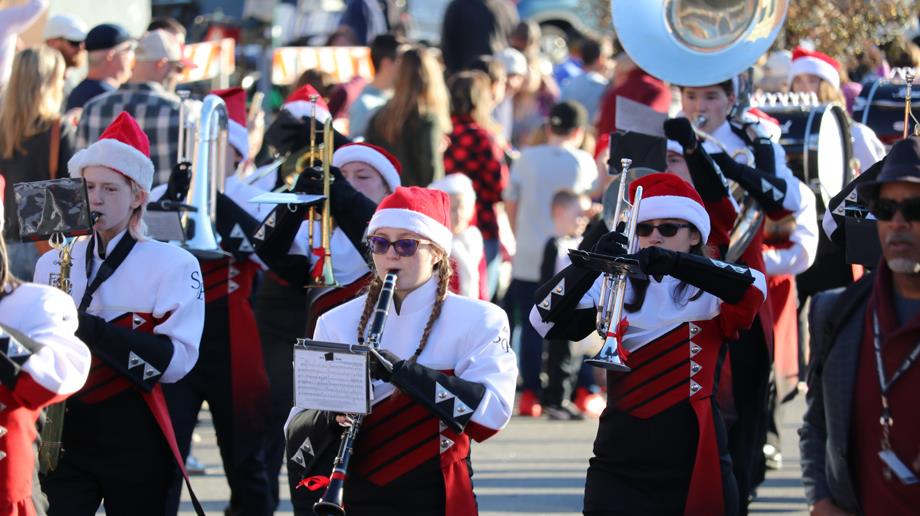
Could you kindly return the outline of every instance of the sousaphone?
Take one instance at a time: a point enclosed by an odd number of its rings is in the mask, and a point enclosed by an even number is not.
[[[740,74],[749,68],[769,49],[779,32],[785,19],[789,0],[611,0],[612,19],[617,36],[624,49],[639,68],[667,82],[684,86],[702,86],[718,84]],[[749,195],[741,201],[741,210],[731,234],[731,241],[726,259],[732,261],[741,255],[760,226],[760,209]],[[740,104],[746,105],[751,91],[743,91],[737,95]],[[734,109],[739,115],[744,109]]]

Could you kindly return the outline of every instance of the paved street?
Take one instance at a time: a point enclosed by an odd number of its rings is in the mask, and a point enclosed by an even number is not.
[[[474,483],[482,516],[530,514],[579,514],[581,507],[585,473],[596,426],[596,421],[572,422],[555,422],[542,419],[514,418],[506,430],[493,439],[473,447]],[[770,472],[769,478],[760,490],[752,513],[789,515],[807,514],[799,474],[798,451],[796,431],[803,408],[801,396],[787,409],[783,440],[784,463],[782,470]],[[222,473],[213,432],[205,411],[199,430],[202,440],[194,446],[195,455],[209,467],[209,475],[193,477],[193,484],[208,514],[221,514],[228,497],[228,489]],[[290,515],[292,510],[286,496],[278,515]],[[187,499],[183,503],[181,514],[192,516],[191,506]],[[288,490],[283,482],[283,494]]]

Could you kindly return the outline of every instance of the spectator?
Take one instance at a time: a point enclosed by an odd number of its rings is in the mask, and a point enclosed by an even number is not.
[[[656,111],[667,113],[671,103],[671,95],[669,87],[662,81],[650,75],[636,65],[625,54],[617,57],[617,74],[623,77],[623,84],[618,84],[615,78],[613,87],[607,91],[601,102],[600,113],[596,126],[598,135],[608,134],[614,131],[616,127],[616,97],[621,96],[649,106]]]
[[[84,45],[88,30],[87,26],[81,19],[71,15],[59,14],[49,18],[45,26],[43,34],[46,45],[59,51],[62,55],[66,65],[64,93],[65,99],[79,81],[79,74],[81,74],[86,62],[86,51]]]
[[[374,79],[365,86],[358,97],[351,106],[349,112],[349,134],[351,138],[363,137],[370,117],[385,104],[392,96],[394,84],[396,80],[397,60],[401,46],[405,45],[401,38],[393,34],[383,34],[374,38],[371,44],[371,58],[375,71]]]
[[[528,314],[534,302],[534,295],[539,283],[543,246],[553,233],[552,215],[547,208],[556,192],[565,188],[579,194],[591,191],[598,178],[598,169],[591,155],[578,148],[584,138],[587,116],[585,109],[577,103],[566,101],[555,105],[550,112],[548,123],[548,144],[523,149],[519,159],[512,165],[509,186],[504,192],[505,205],[517,242],[517,251],[512,260],[512,280],[504,299],[505,308],[511,321],[516,320],[520,322],[520,368],[524,391],[520,402],[519,413],[526,416],[539,416],[543,410],[539,402],[543,339],[533,328],[528,320]]]
[[[0,9],[0,90],[5,86],[10,77],[19,37],[49,6],[49,0],[28,0],[26,3]]]
[[[517,146],[530,139],[540,128],[553,105],[559,100],[559,89],[552,76],[552,65],[548,58],[541,53],[539,44],[542,32],[538,24],[531,19],[519,23],[512,32],[509,41],[510,47],[519,51],[526,58],[527,72],[521,89],[514,97],[514,121],[511,140]]]
[[[185,44],[187,36],[187,30],[179,21],[171,17],[158,17],[152,19],[147,28],[147,32],[158,30],[163,30],[171,34],[176,37],[181,45]]]
[[[561,100],[574,100],[582,104],[587,109],[589,121],[596,122],[600,101],[609,83],[608,75],[611,49],[609,43],[591,39],[584,39],[582,45],[583,73],[568,80],[561,90]]]
[[[115,90],[130,78],[132,71],[131,67],[134,56],[135,43],[123,27],[112,24],[103,24],[95,27],[87,33],[84,46],[88,56],[88,72],[86,78],[72,90],[67,100],[66,111],[76,108],[81,108],[90,100],[104,93]]]
[[[330,93],[335,85],[335,79],[330,73],[317,69],[308,69],[301,74],[290,89],[291,94],[300,89],[305,85],[309,85],[324,99],[328,99]]]
[[[348,42],[345,46],[354,45],[361,46],[366,45],[378,35],[390,32],[395,26],[398,19],[398,11],[394,0],[347,0],[345,10],[340,21],[340,27],[330,39],[327,46],[343,46],[336,36],[347,38]],[[348,31],[340,30],[344,28]]]
[[[511,32],[518,22],[518,14],[513,4],[507,0],[452,0],[445,11],[442,27],[441,51],[448,75],[464,69],[480,55],[496,55],[507,46]]]
[[[799,430],[802,476],[812,515],[866,514],[870,515],[915,514],[920,503],[918,485],[908,485],[907,477],[920,475],[920,457],[917,437],[920,433],[920,414],[917,410],[916,394],[920,388],[920,369],[915,362],[920,338],[920,230],[916,207],[920,198],[920,139],[912,136],[895,144],[880,166],[878,177],[857,187],[859,199],[867,201],[876,220],[882,255],[877,271],[843,289],[817,294],[812,300],[810,316],[812,351],[803,427]]]
[[[573,39],[569,44],[569,53],[565,60],[553,67],[553,78],[560,87],[565,85],[568,80],[584,73],[581,48],[585,41],[582,39]]]
[[[131,114],[150,139],[151,158],[155,168],[154,186],[166,182],[174,165],[178,149],[179,115],[179,100],[174,91],[182,69],[191,64],[183,58],[179,42],[173,35],[162,30],[155,30],[144,34],[137,45],[137,57],[134,72],[130,80],[117,90],[93,99],[85,107],[77,132],[77,145],[81,148],[96,140],[102,132],[120,112],[125,111]]]
[[[0,169],[6,177],[5,212],[9,214],[17,213],[12,184],[19,182],[45,180],[66,174],[66,165],[74,151],[74,128],[61,119],[60,108],[62,98],[65,64],[62,55],[52,48],[43,45],[21,51],[15,58],[7,92],[0,106]],[[20,243],[18,218],[14,215],[6,217],[5,238],[8,246],[12,273],[18,278],[31,278],[40,253],[33,243]]]
[[[515,96],[522,91],[529,73],[527,60],[522,53],[512,48],[506,48],[498,54],[497,59],[503,66],[506,75],[505,88],[503,98],[497,101],[494,115],[503,130],[502,136],[505,141],[511,141],[512,133],[515,120]]]
[[[462,174],[449,174],[431,184],[430,188],[443,191],[450,196],[450,220],[453,237],[449,259],[452,271],[449,287],[451,292],[475,299],[487,301],[489,297],[485,278],[486,266],[482,234],[472,223],[474,217],[476,197],[471,179]]]
[[[499,217],[505,214],[499,207],[502,199],[502,193],[508,182],[508,170],[504,160],[504,153],[493,131],[494,124],[491,119],[492,99],[490,94],[488,77],[480,71],[465,71],[453,76],[449,82],[451,102],[451,119],[453,126],[448,147],[444,155],[444,167],[447,174],[458,172],[470,177],[476,196],[475,221],[484,241],[488,276],[489,300],[497,289],[502,258],[499,243]]]
[[[425,186],[444,176],[443,161],[443,152],[446,133],[450,130],[448,98],[441,69],[427,49],[417,47],[406,51],[399,57],[393,97],[370,119],[365,141],[383,147],[395,155],[402,165],[402,186]]]

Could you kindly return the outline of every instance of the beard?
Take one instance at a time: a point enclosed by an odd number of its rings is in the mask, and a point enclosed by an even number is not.
[[[908,258],[894,258],[887,261],[887,265],[894,273],[905,274],[920,274],[920,262],[914,259]]]

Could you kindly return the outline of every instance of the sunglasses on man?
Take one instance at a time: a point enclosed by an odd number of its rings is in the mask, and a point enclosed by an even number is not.
[[[396,254],[401,257],[410,257],[416,254],[420,244],[431,242],[417,239],[400,239],[392,242],[383,237],[377,236],[368,236],[368,244],[372,253],[380,255],[386,254],[390,246],[392,246]]]
[[[920,221],[920,196],[913,198],[909,198],[899,202],[892,199],[880,198],[870,203],[869,210],[878,220],[885,222],[891,221],[896,213],[900,211],[905,220],[909,222],[916,222]]]
[[[636,223],[636,234],[641,237],[647,237],[651,235],[653,231],[657,229],[659,233],[662,237],[674,237],[680,229],[692,227],[690,224],[684,224],[668,222],[656,225],[648,223]]]

